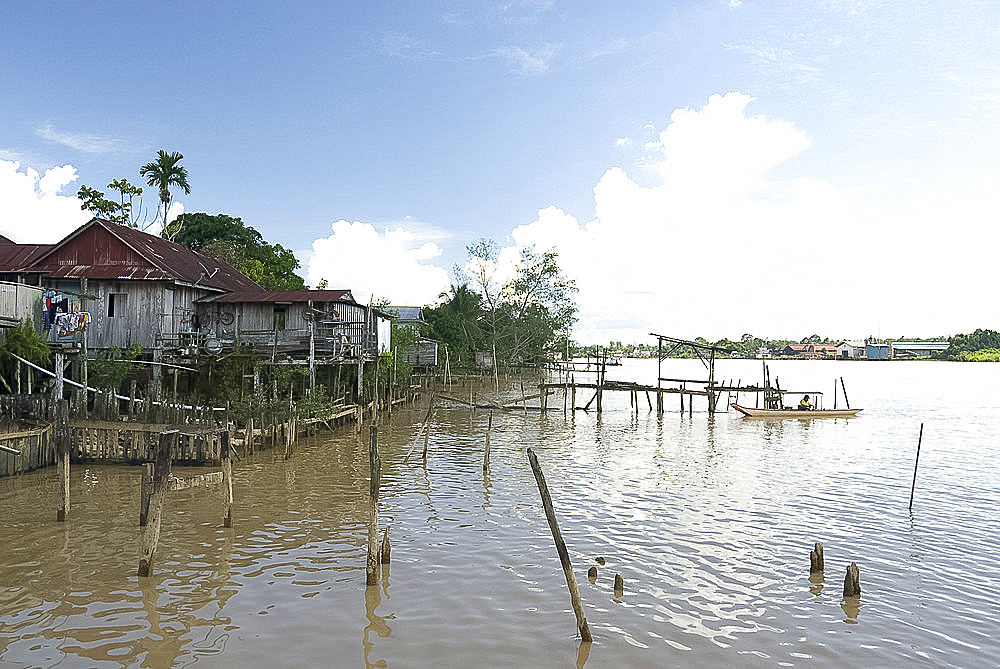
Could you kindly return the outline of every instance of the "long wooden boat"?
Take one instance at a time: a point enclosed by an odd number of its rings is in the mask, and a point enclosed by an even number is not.
[[[743,407],[736,404],[730,405],[745,417],[758,418],[796,418],[803,419],[837,417],[854,417],[864,409],[816,409],[808,410],[786,409],[768,409]]]

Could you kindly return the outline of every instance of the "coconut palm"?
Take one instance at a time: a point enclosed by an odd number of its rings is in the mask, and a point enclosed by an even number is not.
[[[148,163],[140,168],[139,172],[141,176],[145,177],[149,186],[157,188],[159,192],[160,201],[163,207],[163,235],[168,238],[172,238],[179,230],[174,230],[171,234],[167,234],[167,223],[166,218],[171,198],[170,188],[173,186],[180,187],[186,194],[190,194],[190,188],[187,178],[187,169],[178,163],[184,156],[178,152],[168,153],[159,149],[156,161]]]

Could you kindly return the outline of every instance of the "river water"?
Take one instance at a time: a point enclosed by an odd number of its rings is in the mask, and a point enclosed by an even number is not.
[[[397,411],[378,431],[383,470],[380,522],[391,527],[392,558],[377,587],[364,587],[369,506],[367,436],[347,429],[300,440],[290,461],[266,452],[234,462],[234,527],[223,528],[220,490],[192,489],[169,493],[152,577],[137,578],[139,469],[119,466],[74,467],[68,523],[56,523],[57,485],[54,468],[0,481],[0,665],[7,667],[624,667],[1000,667],[1000,621],[997,511],[1000,506],[1000,365],[986,363],[771,361],[771,374],[784,388],[826,392],[825,405],[831,408],[834,380],[843,377],[851,406],[866,408],[857,419],[759,420],[706,411],[704,398],[696,398],[693,415],[679,413],[679,397],[667,396],[664,416],[650,411],[644,395],[635,411],[626,393],[605,393],[603,412],[563,412],[561,394],[549,398],[550,412],[494,412],[489,475],[481,468],[489,413],[442,401],[433,417],[426,461],[416,429],[425,407]],[[533,447],[546,476],[595,642],[580,643],[564,577],[525,452]],[[715,377],[760,383],[760,361],[722,360]],[[657,361],[627,360],[608,377],[656,384]],[[668,360],[661,375],[671,378],[707,378],[699,360]],[[859,566],[862,596],[843,599],[843,576],[852,561]],[[817,540],[825,545],[826,575],[809,579],[809,551]],[[920,425],[924,424],[913,509],[908,510]],[[621,598],[613,590],[616,573],[625,581]],[[177,469],[182,478],[202,470]],[[511,400],[522,391],[507,385]]]

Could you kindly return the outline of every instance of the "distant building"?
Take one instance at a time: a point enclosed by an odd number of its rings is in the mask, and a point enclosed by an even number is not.
[[[890,345],[887,343],[876,342],[872,341],[867,343],[865,348],[866,352],[866,358],[869,360],[886,360],[890,359]]]
[[[866,345],[864,341],[858,340],[852,341],[846,341],[840,344],[836,348],[836,357],[839,359],[866,359]]]
[[[899,341],[890,343],[891,351],[891,357],[894,359],[911,359],[929,357],[934,353],[944,351],[950,346],[950,342]]]
[[[817,359],[832,358],[837,356],[837,346],[832,344],[810,343],[804,344],[791,344],[787,346],[782,350],[781,355],[787,357],[796,357],[810,359]]]

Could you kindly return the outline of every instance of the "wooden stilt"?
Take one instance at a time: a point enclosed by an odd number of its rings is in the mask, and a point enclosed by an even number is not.
[[[233,488],[232,475],[232,457],[229,430],[224,430],[221,435],[220,440],[220,453],[223,477],[223,493],[224,497],[223,506],[223,519],[224,527],[232,527]]]
[[[861,590],[859,575],[859,569],[853,561],[847,569],[844,585],[843,597],[849,597],[860,596]]]
[[[172,430],[161,434],[155,455],[152,491],[150,498],[148,522],[142,534],[140,549],[140,558],[137,573],[140,577],[150,576],[152,569],[153,558],[159,538],[163,505],[169,479],[171,459],[171,454],[178,441],[178,430]]]
[[[810,554],[810,573],[816,573],[823,572],[825,567],[824,562],[823,544],[820,542],[816,542],[814,549]]]
[[[56,403],[56,424],[55,429],[56,451],[58,463],[58,475],[60,495],[59,507],[57,511],[57,521],[62,522],[66,521],[70,506],[70,453],[69,414],[68,400],[60,399]]]
[[[378,581],[380,551],[378,541],[378,502],[380,482],[380,473],[381,463],[378,452],[377,433],[377,428],[374,424],[370,426],[369,455],[370,473],[370,517],[366,571],[366,586],[377,585]]]

